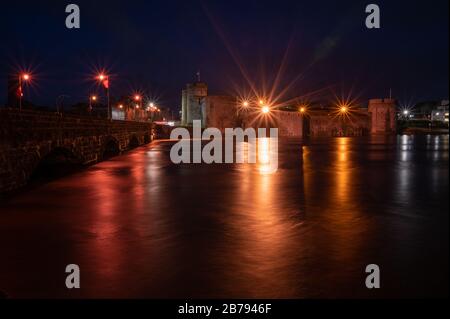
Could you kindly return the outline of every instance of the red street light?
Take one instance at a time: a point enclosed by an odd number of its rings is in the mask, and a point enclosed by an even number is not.
[[[23,91],[22,82],[24,81],[28,81],[32,78],[31,77],[28,73],[21,73],[23,74],[19,74],[19,108],[21,111],[22,107],[22,100],[24,93],[23,95]]]
[[[102,73],[101,73],[95,78],[100,81],[103,86],[105,87],[107,95],[108,116],[108,119],[111,119],[112,116],[111,115],[112,111],[110,106],[110,102],[109,83],[109,76]]]

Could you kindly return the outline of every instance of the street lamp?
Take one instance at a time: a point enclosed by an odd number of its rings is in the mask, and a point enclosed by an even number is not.
[[[92,106],[93,100],[94,102],[97,101],[97,96],[95,95],[91,95],[89,99],[89,112],[93,111],[92,110]]]
[[[261,110],[263,114],[267,114],[271,111],[270,110],[269,106],[263,106]]]
[[[23,74],[19,74],[19,109],[22,110],[22,106],[23,90],[23,86],[22,88],[23,81],[28,81],[32,78],[31,77],[28,73],[21,73]]]
[[[107,99],[108,115],[108,119],[111,119],[112,117],[110,103],[109,83],[109,76],[102,73],[100,73],[97,77],[96,79],[100,81],[103,86],[105,87],[106,91]]]
[[[140,94],[136,94],[133,96],[133,100],[136,102],[135,106],[135,110],[137,110],[141,108],[142,104],[142,96]],[[140,115],[136,112],[134,112],[135,121],[136,120],[137,120],[139,116]]]

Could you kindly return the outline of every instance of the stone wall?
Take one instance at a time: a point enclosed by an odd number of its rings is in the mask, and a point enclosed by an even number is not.
[[[70,155],[71,160],[83,164],[91,164],[102,160],[108,154],[112,152],[118,154],[130,148],[151,142],[152,134],[151,124],[145,123],[122,121],[111,121],[103,119],[65,115],[54,113],[12,109],[1,109],[0,114],[0,192],[10,191],[25,185],[37,165],[48,155],[57,150]]]
[[[392,134],[396,133],[397,111],[397,104],[396,100],[392,99],[370,99],[369,102],[368,110],[371,114],[372,121],[371,124],[371,130],[372,134]]]
[[[274,113],[274,117],[276,121],[279,132],[278,133],[280,137],[293,137],[298,138],[303,136],[303,116],[298,112],[276,111]]]
[[[212,127],[217,128],[223,132],[225,131],[225,128],[234,128],[240,126],[236,106],[236,99],[232,97],[228,96],[208,96],[205,101],[206,121],[206,127]]]
[[[203,106],[205,98],[207,97],[207,85],[202,82],[194,82],[196,83],[187,84],[186,88],[182,92],[182,125],[191,127],[193,120],[204,120],[205,116]]]
[[[311,110],[305,117],[305,121],[310,122],[303,124],[308,127],[304,131],[304,136],[317,137],[327,137],[350,136],[360,136],[369,135],[371,127],[370,114],[364,110],[357,110],[349,111],[348,114],[342,115],[335,112],[331,112],[328,110]]]

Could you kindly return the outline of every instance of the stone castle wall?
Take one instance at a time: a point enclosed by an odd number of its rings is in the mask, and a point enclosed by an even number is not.
[[[306,124],[309,128],[305,131],[305,135],[312,137],[327,137],[350,136],[364,136],[370,134],[371,127],[370,114],[364,110],[352,111],[345,115],[341,115],[325,110],[309,111],[307,117],[308,124]]]
[[[397,116],[396,118],[397,110],[397,104],[396,100],[392,99],[370,99],[369,102],[368,110],[371,114],[371,134],[392,134],[396,133],[397,127],[396,129]]]
[[[181,124],[184,126],[191,126],[194,120],[204,120],[205,118],[204,107],[205,99],[208,93],[207,86],[205,83],[199,82],[195,82],[197,83],[187,84],[186,88],[182,92],[182,120]]]
[[[223,132],[224,132],[225,128],[233,128],[239,126],[239,120],[237,112],[236,103],[236,99],[232,97],[228,96],[208,96],[205,100],[205,107],[206,113],[205,122],[206,127],[212,127],[217,128]]]

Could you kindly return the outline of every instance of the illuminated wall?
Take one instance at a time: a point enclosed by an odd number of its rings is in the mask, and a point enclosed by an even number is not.
[[[392,99],[373,99],[369,101],[368,111],[371,113],[371,134],[392,134],[396,133],[396,124],[397,120],[396,116],[397,112],[397,104],[396,100]]]

